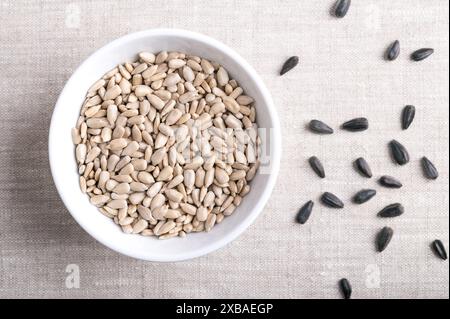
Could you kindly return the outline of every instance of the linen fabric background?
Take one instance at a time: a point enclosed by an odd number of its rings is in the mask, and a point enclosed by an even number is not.
[[[344,276],[352,282],[355,298],[449,298],[449,265],[431,253],[430,242],[440,237],[448,249],[449,225],[449,110],[449,3],[444,0],[374,0],[354,1],[346,17],[340,20],[329,15],[334,0],[306,1],[288,0],[208,1],[102,1],[50,1],[0,0],[0,196],[0,297],[124,298],[340,298],[337,281]],[[50,174],[47,149],[48,127],[56,99],[73,70],[90,54],[113,39],[131,32],[158,27],[182,28],[207,34],[232,47],[254,66],[270,89],[280,116],[283,138],[283,154],[280,173],[271,198],[260,217],[241,237],[218,251],[190,261],[164,264],[139,261],[117,254],[98,243],[78,226],[59,199]],[[313,118],[321,119],[336,128],[344,121],[360,115],[370,118],[370,130],[360,133],[348,133],[337,129],[333,136],[320,136],[309,133],[304,126]],[[382,189],[376,185],[376,179],[364,179],[353,170],[351,162],[361,155],[368,160],[376,176],[387,174],[398,177],[405,184],[401,190]],[[394,137],[406,145],[413,160],[407,165],[399,168],[390,161],[387,144]],[[387,224],[395,229],[394,239],[384,253],[376,253],[374,243],[376,232]],[[344,210],[331,210],[320,205],[317,201],[323,191],[331,191],[349,203]],[[375,215],[383,206],[401,201],[407,209],[403,217],[383,221]],[[406,103],[416,105],[418,116],[408,131],[400,129],[400,112]],[[440,170],[440,179],[430,182],[423,177],[419,160],[425,154]],[[317,202],[308,224],[302,226],[294,222],[296,211],[310,198]],[[369,187],[378,189],[377,197],[360,207],[348,201],[356,191]],[[328,176],[322,181],[308,167],[307,158],[317,155],[324,163]],[[395,62],[384,62],[383,54],[387,46],[398,38],[401,43],[401,54]],[[410,52],[423,47],[432,47],[436,52],[428,59],[417,64],[409,59]],[[281,65],[291,54],[300,56],[300,65],[284,76],[277,76]],[[79,288],[70,284],[70,279],[79,270]]]

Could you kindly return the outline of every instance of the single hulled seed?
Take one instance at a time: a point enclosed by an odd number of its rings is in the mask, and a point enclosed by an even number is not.
[[[438,178],[439,176],[438,170],[437,169],[433,163],[426,157],[423,157],[421,160],[422,167],[424,174],[424,175],[426,178],[434,180]]]
[[[395,40],[389,47],[386,52],[385,56],[387,60],[392,61],[396,59],[399,55],[400,51],[400,44],[398,40]]]
[[[104,205],[109,199],[110,201],[110,197],[105,195],[96,195],[91,197],[90,202],[94,205],[100,207]]]
[[[411,59],[416,62],[421,61],[427,58],[434,53],[434,49],[430,48],[423,48],[415,51],[411,54]]]
[[[321,200],[323,204],[329,207],[334,208],[344,208],[344,203],[335,195],[329,192],[325,192],[321,197]]]
[[[385,250],[389,244],[393,236],[394,232],[392,228],[388,227],[385,227],[381,229],[377,235],[376,240],[376,247],[378,252],[381,252]]]
[[[143,230],[147,228],[148,224],[147,220],[141,219],[139,221],[134,224],[132,232],[135,234],[141,233]]]
[[[323,122],[318,120],[311,120],[309,124],[309,126],[310,130],[316,133],[323,134],[331,134],[334,132],[333,129]]]
[[[353,202],[360,204],[364,203],[368,201],[376,195],[376,190],[372,189],[364,189],[355,194],[355,195],[353,198]]]
[[[299,61],[299,57],[297,56],[293,56],[291,57],[285,61],[280,72],[280,75],[284,75],[286,73],[291,70],[298,65]]]
[[[385,175],[379,178],[379,184],[385,187],[390,188],[400,188],[403,186],[401,182],[397,179],[393,177]]]
[[[370,167],[368,163],[364,158],[360,157],[361,158],[356,159],[354,163],[354,164],[356,168],[361,174],[362,175],[368,178],[371,178],[373,175]]]
[[[416,110],[414,106],[412,105],[408,105],[404,107],[402,113],[402,129],[405,130],[409,128],[413,121],[415,116]]]
[[[321,162],[316,156],[311,156],[308,161],[310,165],[313,170],[319,177],[324,178],[325,178],[325,173],[324,168]]]
[[[339,286],[344,299],[351,299],[352,291],[352,287],[350,283],[347,278],[342,278],[339,282]]]
[[[398,217],[404,213],[404,206],[399,203],[396,203],[389,205],[382,209],[378,214],[379,217],[388,218]]]
[[[391,155],[395,162],[399,164],[400,165],[404,165],[408,163],[410,159],[409,154],[405,147],[399,142],[395,140],[392,140],[389,144],[391,152]]]
[[[432,249],[436,255],[437,256],[443,260],[447,260],[448,258],[448,256],[444,245],[441,240],[435,240],[434,242],[433,240],[432,246],[431,244]]]
[[[314,202],[310,200],[311,201],[309,201],[301,207],[296,216],[296,221],[301,224],[305,224],[309,218],[311,214],[314,204]]]

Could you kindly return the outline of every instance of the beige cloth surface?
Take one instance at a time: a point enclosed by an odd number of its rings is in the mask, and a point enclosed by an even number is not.
[[[374,0],[354,1],[345,19],[335,19],[328,14],[334,0],[306,1],[290,0],[208,1],[50,1],[0,0],[0,215],[0,298],[28,297],[225,298],[236,297],[271,298],[338,298],[337,281],[345,276],[353,283],[355,298],[449,298],[449,265],[433,256],[429,247],[432,240],[439,237],[448,248],[449,228],[449,111],[449,33],[449,3],[444,0]],[[79,227],[62,204],[51,179],[47,156],[47,136],[52,110],[59,93],[72,72],[89,54],[115,38],[130,32],[157,27],[176,27],[205,33],[233,47],[257,69],[270,89],[280,116],[283,136],[283,155],[279,177],[270,201],[257,221],[236,241],[210,255],[186,262],[167,264],[144,262],[122,256],[102,246]],[[339,212],[317,205],[309,222],[302,226],[293,222],[297,209],[309,199],[317,200],[322,191],[331,190],[347,201],[353,193],[364,187],[376,187],[379,193],[375,199],[362,206],[349,205]],[[309,133],[304,126],[311,118],[319,118],[336,127],[346,119],[366,115],[370,120],[371,130],[356,134],[337,131],[334,135],[322,137]],[[406,185],[400,190],[380,189],[374,180],[363,179],[352,169],[351,162],[358,156],[367,157],[376,175],[389,174],[399,177]],[[387,144],[393,137],[404,143],[412,155],[412,162],[404,167],[396,167],[389,158]],[[375,233],[386,224],[395,229],[395,236],[387,250],[381,254],[374,252]],[[406,206],[406,215],[392,220],[381,220],[375,215],[382,206],[399,201]],[[424,154],[433,160],[440,171],[440,178],[432,183],[423,179],[418,159]],[[399,121],[400,112],[405,103],[417,106],[417,118],[409,130],[401,131]],[[329,176],[320,181],[308,167],[307,158],[315,154],[323,160]],[[395,39],[401,40],[401,57],[389,64],[381,59],[386,46]],[[283,61],[291,55],[300,55],[300,66],[283,77],[276,76]],[[436,51],[432,57],[420,63],[410,62],[409,53],[420,47],[433,47]],[[81,287],[67,288],[66,278],[73,269],[79,269]]]

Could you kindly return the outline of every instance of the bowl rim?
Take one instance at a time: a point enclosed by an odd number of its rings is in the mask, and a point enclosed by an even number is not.
[[[141,260],[157,262],[173,262],[187,260],[205,255],[214,251],[233,241],[245,231],[255,220],[263,210],[273,190],[279,171],[281,156],[281,136],[279,118],[269,91],[255,69],[235,51],[220,41],[200,33],[181,29],[174,29],[158,28],[140,31],[121,36],[98,49],[88,56],[75,70],[65,84],[56,102],[52,114],[49,131],[48,149],[51,174],[58,193],[66,208],[79,225],[92,237],[105,246],[121,254]],[[221,238],[211,243],[206,244],[203,248],[179,255],[163,256],[154,255],[150,256],[141,254],[137,251],[128,250],[127,247],[114,245],[101,237],[92,225],[83,221],[77,212],[77,208],[73,205],[69,195],[64,191],[64,177],[57,174],[55,164],[57,157],[57,139],[54,133],[56,111],[63,107],[61,103],[62,98],[71,88],[77,73],[81,71],[88,61],[94,59],[122,42],[151,36],[174,36],[203,42],[207,45],[212,46],[225,53],[250,75],[267,106],[268,112],[273,124],[271,131],[271,153],[271,169],[267,183],[259,199],[248,216],[231,231]]]

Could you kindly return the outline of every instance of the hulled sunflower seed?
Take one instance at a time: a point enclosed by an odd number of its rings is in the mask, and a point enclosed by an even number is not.
[[[85,144],[78,144],[76,148],[76,157],[77,161],[79,164],[83,164],[85,161],[87,153],[87,148]]]
[[[409,128],[409,127],[412,123],[414,119],[416,111],[414,106],[412,105],[408,105],[404,107],[402,113],[402,129],[405,130]]]
[[[325,173],[324,168],[321,162],[316,156],[311,156],[308,161],[310,165],[313,170],[319,177],[324,178],[325,178]]]
[[[331,134],[334,132],[333,129],[323,122],[318,120],[311,120],[309,124],[309,126],[310,130],[316,133],[323,134]]]
[[[400,44],[398,40],[395,40],[389,47],[386,52],[386,56],[385,54],[387,60],[392,61],[396,59],[399,55],[400,51]]]
[[[411,55],[411,59],[418,62],[419,61],[421,61],[427,58],[434,53],[434,49],[430,48],[424,48],[414,51]]]
[[[283,75],[294,68],[295,67],[296,67],[299,62],[299,57],[297,56],[293,56],[286,60],[286,61],[283,65],[281,71],[280,70],[280,75]]]
[[[127,201],[123,199],[117,199],[113,200],[112,199],[109,203],[108,201],[107,207],[114,208],[112,209],[117,209],[126,208],[127,206]]]
[[[404,206],[399,203],[396,203],[389,205],[382,209],[378,214],[379,217],[388,218],[398,217],[404,213]]]
[[[142,52],[140,53],[139,54],[139,58],[143,61],[150,64],[155,62],[155,55],[153,53],[147,52]]]
[[[405,147],[402,144],[395,140],[392,140],[389,144],[391,152],[392,157],[395,161],[397,163],[400,165],[404,165],[408,163],[410,159],[409,154]]]
[[[141,219],[139,221],[134,224],[132,232],[135,234],[141,233],[143,230],[147,228],[148,224],[147,220]]]
[[[310,200],[311,201],[309,201],[301,207],[296,216],[296,221],[301,224],[305,224],[309,218],[311,214],[314,204],[314,202]]]
[[[447,260],[448,258],[448,256],[444,245],[441,240],[434,240],[431,246],[434,252],[437,256],[443,260]]]
[[[362,118],[356,118],[348,121],[343,124],[342,125],[342,129],[353,132],[357,132],[367,130],[369,126],[369,124],[367,118],[360,117]]]
[[[376,190],[370,189],[364,189],[355,194],[354,198],[353,196],[353,201],[358,204],[360,204],[364,203],[368,201],[376,195]]]
[[[347,13],[351,4],[351,0],[338,0],[335,5],[334,14],[336,17],[343,18]]]
[[[321,200],[323,204],[329,207],[334,208],[344,208],[344,203],[335,195],[329,192],[325,192],[321,197]]]
[[[109,196],[103,195],[96,195],[92,197],[91,196],[90,202],[94,205],[100,207],[104,205],[108,200],[110,200]]]
[[[439,176],[439,174],[437,169],[433,163],[426,157],[421,158],[421,162],[424,174],[426,178],[434,180],[438,178]]]
[[[371,178],[373,175],[370,167],[366,160],[364,158],[360,157],[361,158],[356,159],[354,163],[355,166],[360,173],[364,176],[368,178]]]
[[[384,227],[377,235],[376,242],[376,247],[378,252],[381,252],[385,250],[389,244],[393,236],[394,232],[392,228],[388,227]]]
[[[390,188],[400,188],[403,186],[401,182],[395,178],[390,176],[385,175],[385,176],[380,177],[379,182],[379,184],[385,187]]]
[[[352,287],[350,283],[347,278],[342,278],[339,282],[339,286],[342,294],[345,299],[351,299],[352,291]]]

